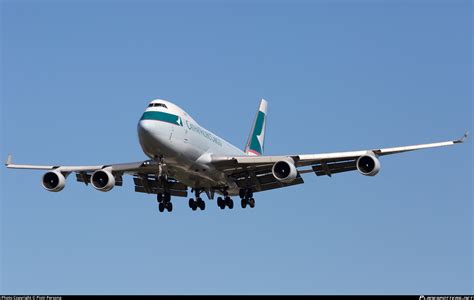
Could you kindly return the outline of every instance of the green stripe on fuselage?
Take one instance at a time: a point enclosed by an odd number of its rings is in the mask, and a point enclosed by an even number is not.
[[[163,112],[155,111],[148,111],[143,114],[141,120],[154,120],[166,122],[176,125],[181,126],[182,128],[183,124],[182,121],[180,117],[175,115]]]

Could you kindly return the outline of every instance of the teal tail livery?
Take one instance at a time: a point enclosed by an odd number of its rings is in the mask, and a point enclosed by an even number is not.
[[[56,164],[43,165],[19,164],[14,163],[12,155],[8,155],[5,165],[10,169],[44,170],[41,182],[44,189],[50,192],[59,192],[65,188],[67,180],[75,180],[102,192],[107,192],[124,184],[124,177],[132,177],[135,192],[155,195],[159,212],[173,212],[173,197],[188,197],[188,189],[192,194],[187,203],[193,211],[206,209],[206,203],[201,196],[205,195],[212,201],[217,193],[216,205],[221,209],[234,209],[234,197],[239,197],[238,203],[242,209],[255,207],[256,202],[254,194],[275,189],[304,184],[303,174],[331,177],[339,173],[356,171],[363,176],[376,176],[381,169],[381,161],[382,157],[411,151],[448,146],[463,143],[467,137],[467,131],[462,138],[440,142],[385,148],[373,148],[342,152],[303,154],[264,155],[264,143],[268,104],[266,100],[261,100],[245,149],[237,147],[203,127],[179,106],[165,99],[153,99],[146,107],[137,125],[137,137],[146,158],[138,161],[107,164],[69,166]],[[435,165],[426,164],[427,172],[439,171]],[[302,130],[311,130],[306,127],[299,128],[301,137],[305,135]],[[410,171],[417,166],[408,165],[403,168]],[[298,107],[286,106],[281,109],[298,109]],[[225,110],[221,113],[229,113]]]
[[[267,110],[268,104],[266,100],[262,99],[253,125],[245,148],[245,153],[248,155],[253,155],[258,156],[263,155],[264,149],[265,128],[266,124]]]

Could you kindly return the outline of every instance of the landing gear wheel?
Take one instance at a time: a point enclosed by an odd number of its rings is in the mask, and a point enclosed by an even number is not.
[[[159,210],[160,212],[164,212],[165,206],[163,202],[160,202],[158,206],[159,206]]]
[[[205,210],[205,202],[201,199],[202,200],[198,202],[198,205],[201,210]]]
[[[226,197],[225,201],[225,205],[226,205],[230,208],[228,209],[233,209],[234,204],[233,200],[229,197]]]
[[[193,198],[190,198],[189,200],[189,204],[188,202],[190,208],[194,211],[198,208],[197,207],[196,203]]]
[[[249,206],[252,208],[256,207],[255,206],[255,202],[254,198],[250,198],[249,201]]]
[[[243,198],[242,200],[241,198],[241,206],[244,210],[246,208],[247,204],[247,200]]]
[[[223,209],[225,208],[225,204],[224,200],[220,197],[217,198],[217,202],[218,208],[219,206],[222,210]]]
[[[163,202],[163,194],[157,194],[157,199],[158,203],[159,203]]]
[[[166,210],[167,208],[168,212],[172,212],[173,208],[173,206],[171,202],[168,202],[166,205]]]

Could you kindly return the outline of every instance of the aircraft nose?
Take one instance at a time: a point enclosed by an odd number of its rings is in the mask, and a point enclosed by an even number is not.
[[[138,124],[138,130],[140,134],[146,134],[150,135],[153,130],[153,125],[151,121],[149,120],[140,120]]]
[[[162,124],[159,124],[162,122],[157,122],[153,120],[143,120],[143,119],[139,121],[138,126],[138,133],[141,138],[145,140],[149,140],[152,139],[158,141],[164,141],[164,140],[167,136],[167,127]]]
[[[170,142],[170,131],[169,129],[171,125],[167,126],[164,122],[159,122],[152,120],[145,120],[141,119],[138,124],[138,133],[139,141],[143,151],[150,157],[155,157],[161,155],[172,155],[174,150]]]

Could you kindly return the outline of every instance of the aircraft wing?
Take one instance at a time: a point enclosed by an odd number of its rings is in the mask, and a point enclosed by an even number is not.
[[[300,175],[306,173],[314,173],[318,176],[332,176],[333,174],[357,170],[356,162],[362,156],[369,155],[377,157],[422,149],[441,147],[448,146],[464,142],[468,135],[467,131],[461,139],[442,142],[398,147],[374,149],[344,152],[316,154],[290,155],[276,156],[212,156],[213,165],[219,170],[225,172],[228,176],[232,177],[241,188],[251,188],[256,191],[261,191],[289,186],[304,183]],[[275,163],[281,161],[288,161],[293,163],[297,170],[297,176],[293,181],[285,183],[278,180],[272,175],[272,169]]]
[[[83,166],[69,166],[47,165],[13,164],[12,155],[9,155],[5,164],[7,168],[18,169],[47,170],[61,172],[67,176],[71,173],[76,173],[76,181],[89,185],[92,173],[98,170],[106,170],[112,173],[115,178],[115,186],[122,186],[124,173],[133,176],[136,192],[150,193],[151,194],[163,193],[165,189],[163,182],[159,180],[157,175],[160,174],[160,165],[155,161],[149,160],[137,162],[99,165]],[[167,188],[172,196],[187,197],[187,186],[179,182],[172,178],[168,178]]]
[[[77,166],[44,165],[17,164],[13,164],[13,159],[10,153],[5,164],[7,168],[16,169],[48,170],[56,170],[62,172],[93,172],[97,170],[108,168],[114,172],[130,173],[131,174],[144,171],[155,170],[158,168],[158,164],[148,160],[144,161],[128,163],[111,164],[101,165]]]

